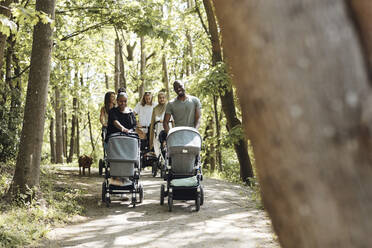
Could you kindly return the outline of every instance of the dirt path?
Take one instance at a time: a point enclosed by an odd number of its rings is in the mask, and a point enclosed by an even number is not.
[[[48,240],[44,241],[41,247],[160,247],[213,247],[276,248],[280,247],[275,239],[271,227],[270,221],[264,212],[256,209],[254,203],[248,199],[249,192],[244,187],[218,180],[205,178],[203,182],[205,193],[205,201],[199,212],[195,212],[195,206],[193,201],[186,202],[174,201],[173,212],[169,212],[166,203],[162,207],[159,200],[160,192],[160,184],[165,182],[159,178],[153,178],[146,170],[141,176],[141,181],[144,186],[145,198],[143,203],[133,208],[129,205],[129,201],[122,201],[114,198],[110,208],[100,203],[102,178],[94,170],[91,177],[80,177],[76,168],[65,168],[60,172],[61,183],[86,189],[86,197],[87,212],[85,217],[77,218],[74,224],[52,230],[48,235]]]

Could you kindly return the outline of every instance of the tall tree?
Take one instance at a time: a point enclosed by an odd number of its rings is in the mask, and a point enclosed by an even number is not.
[[[56,153],[56,158],[55,162],[58,163],[63,163],[63,128],[62,107],[59,87],[57,85],[55,88],[55,102],[54,100],[55,106],[54,105],[55,115],[55,123],[56,143],[55,147]]]
[[[53,31],[50,23],[43,24],[40,20],[34,28],[30,70],[25,107],[24,119],[21,136],[19,150],[16,163],[16,168],[9,193],[15,194],[22,192],[26,192],[28,188],[32,188],[39,185],[41,153],[43,138],[45,115],[45,109],[47,97],[47,91],[50,73],[50,64],[53,42],[52,37]],[[36,11],[44,12],[54,19],[55,0],[36,0]]]
[[[372,115],[366,115],[371,108],[367,103],[372,92],[368,80],[365,60],[345,1],[304,0],[268,1],[242,0],[234,1],[214,0],[223,37],[224,46],[233,72],[241,103],[245,130],[252,140],[264,204],[272,220],[274,229],[283,248],[294,247],[310,248],[315,247],[369,247],[372,243],[371,231],[372,227],[372,196],[371,141],[371,124],[368,120]]]
[[[212,5],[211,0],[203,0],[204,7],[207,15],[208,24],[210,37],[212,48],[212,63],[215,67],[219,62],[223,62],[222,52],[217,24]],[[240,167],[240,177],[244,182],[249,183],[249,178],[253,176],[253,171],[250,159],[248,152],[247,140],[242,135],[234,145],[235,151],[237,155],[239,161]],[[235,106],[233,91],[231,87],[227,87],[224,92],[220,94],[221,104],[227,121],[228,131],[232,131],[233,129],[241,126],[241,122],[238,118],[236,113]]]

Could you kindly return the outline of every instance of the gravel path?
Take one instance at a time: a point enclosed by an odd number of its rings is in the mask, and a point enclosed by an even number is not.
[[[86,197],[87,213],[83,216],[75,219],[73,224],[52,230],[40,247],[154,247],[164,248],[171,247],[213,247],[276,248],[280,247],[271,229],[271,223],[264,211],[255,209],[255,203],[248,198],[249,190],[245,187],[215,179],[205,178],[203,182],[205,194],[205,201],[199,212],[195,212],[194,201],[174,201],[173,212],[168,212],[167,204],[160,206],[160,185],[165,182],[159,178],[153,178],[148,171],[143,172],[140,179],[144,186],[145,196],[144,202],[133,208],[129,205],[129,201],[123,201],[118,198],[114,198],[109,208],[100,202],[102,179],[94,169],[91,176],[79,176],[77,168],[63,168],[60,173],[61,183],[68,184],[73,187],[80,187],[86,190]]]

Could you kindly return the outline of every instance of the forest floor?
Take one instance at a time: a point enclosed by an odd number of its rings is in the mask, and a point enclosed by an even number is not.
[[[203,183],[205,195],[204,205],[196,213],[194,201],[174,201],[173,211],[168,213],[167,198],[164,205],[160,206],[160,185],[165,182],[158,177],[153,178],[150,172],[145,170],[140,180],[144,186],[144,201],[134,208],[130,205],[130,201],[113,198],[109,208],[101,203],[101,186],[104,179],[98,175],[98,170],[93,169],[91,176],[79,176],[78,169],[71,167],[62,167],[58,172],[59,186],[79,188],[83,190],[83,203],[86,210],[83,216],[78,216],[73,219],[70,224],[55,228],[48,233],[47,239],[43,240],[37,247],[157,247],[215,247],[276,248],[280,247],[272,230],[270,221],[265,212],[256,208],[256,203],[248,197],[252,192],[246,187],[216,179],[204,178]]]

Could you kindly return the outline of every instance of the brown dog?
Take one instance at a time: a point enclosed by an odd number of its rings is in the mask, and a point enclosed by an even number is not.
[[[91,157],[87,155],[84,155],[80,156],[78,160],[79,168],[79,175],[81,175],[81,167],[83,170],[83,175],[85,175],[85,168],[88,168],[89,174],[90,176],[90,168],[93,162],[93,161],[92,157]]]

